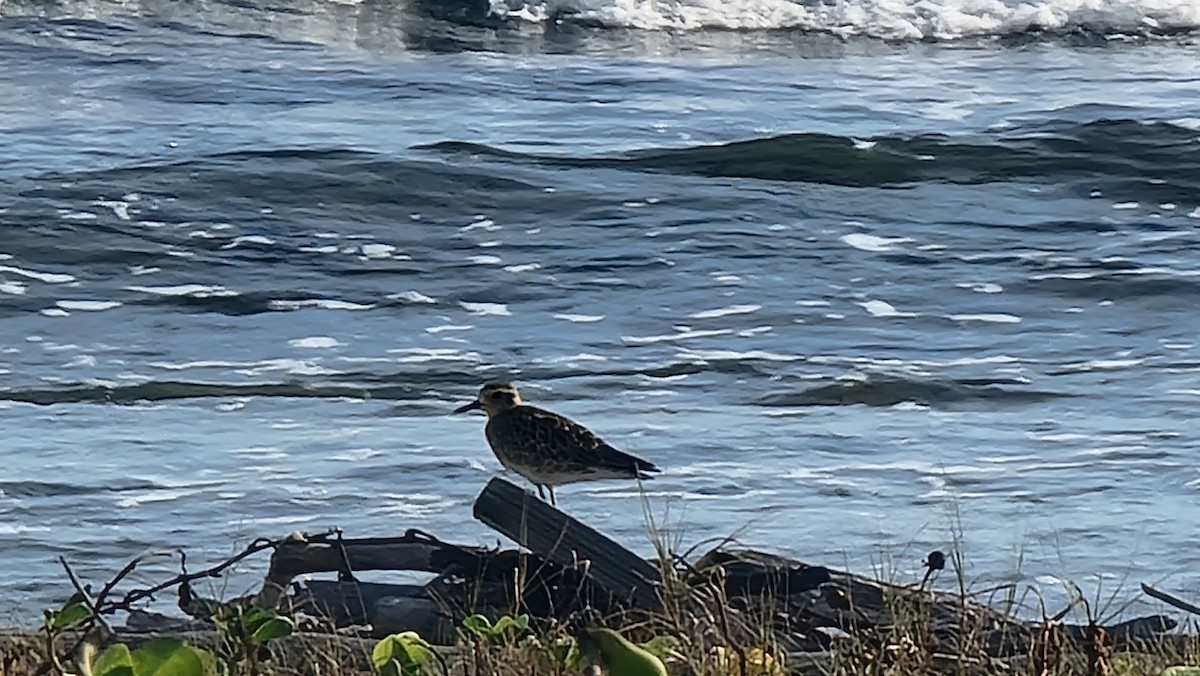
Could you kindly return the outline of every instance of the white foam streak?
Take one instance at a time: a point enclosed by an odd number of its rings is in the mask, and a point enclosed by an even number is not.
[[[465,310],[473,314],[480,315],[503,316],[511,316],[512,314],[505,304],[480,302],[467,302],[463,301],[458,304]]]
[[[874,252],[884,252],[893,250],[896,245],[911,242],[912,240],[908,238],[887,238],[871,235],[859,233],[852,233],[844,235],[840,238],[842,242],[854,248],[865,251]]]
[[[102,311],[122,306],[122,302],[112,301],[97,301],[75,300],[58,300],[55,305],[64,310],[89,311]]]
[[[27,285],[19,282],[16,282],[0,279],[0,293],[4,293],[12,295],[23,295],[27,293],[28,289]]]
[[[292,347],[308,349],[326,349],[340,346],[343,344],[334,338],[325,336],[315,336],[291,340],[287,342]]]
[[[1001,323],[1017,323],[1021,322],[1021,318],[1013,315],[998,313],[983,313],[979,314],[960,314],[952,315],[948,318],[955,321],[966,322]]]
[[[333,310],[342,310],[359,311],[372,309],[375,305],[367,304],[361,304],[345,301],[318,299],[307,299],[303,300],[272,300],[268,302],[268,306],[271,310],[282,311],[289,311],[310,308],[315,308]]]
[[[0,266],[0,273],[6,272],[42,282],[52,284],[60,284],[75,281],[75,277],[68,274],[45,273],[12,266]]]
[[[743,305],[734,305],[726,307],[709,310],[701,311],[691,314],[690,317],[696,319],[709,319],[741,314],[747,314],[755,312],[761,309],[762,305],[750,304]]]
[[[662,335],[638,337],[634,336],[622,336],[622,341],[631,345],[646,345],[667,342],[673,342],[697,338],[732,334],[731,330],[690,330],[681,332],[674,334],[666,334]]]
[[[648,0],[491,0],[492,11],[499,16],[541,23],[572,15],[609,26],[655,30],[687,30],[709,28],[744,30],[763,29],[801,29],[847,36],[866,36],[910,40],[931,38],[946,39],[1005,34],[1032,30],[1061,31],[1084,27],[1108,32],[1140,34],[1148,30],[1169,31],[1200,26],[1200,4],[1192,0],[848,0],[817,2],[798,2],[794,0],[677,0],[670,2]]]
[[[588,315],[564,313],[562,314],[554,314],[554,318],[575,323],[592,323],[602,321],[605,317],[605,315]]]
[[[858,304],[874,317],[914,317],[914,313],[899,311],[889,303],[881,300],[869,300]]]
[[[127,286],[126,290],[162,296],[193,296],[199,298],[237,296],[237,292],[232,291],[220,286],[212,286],[197,284],[186,284],[171,286]]]

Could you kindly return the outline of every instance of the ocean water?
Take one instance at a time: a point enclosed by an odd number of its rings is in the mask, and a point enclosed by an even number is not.
[[[913,576],[928,549],[962,547],[974,586],[1010,581],[1051,595],[1068,579],[1121,605],[1146,580],[1185,595],[1200,595],[1200,433],[1191,417],[1200,406],[1200,6],[1192,0],[578,0],[446,2],[4,0],[0,5],[0,533],[2,609],[26,618],[70,594],[58,555],[96,584],[145,550],[186,548],[193,568],[255,538],[339,526],[350,536],[388,536],[416,527],[455,541],[494,545],[497,536],[469,517],[474,496],[501,469],[484,443],[481,418],[447,416],[489,378],[512,378],[530,401],[572,416],[666,471],[645,487],[649,509],[683,547],[724,536],[816,563]],[[564,509],[649,554],[637,485],[607,481],[559,489]],[[253,589],[262,559],[241,568],[229,591]]]

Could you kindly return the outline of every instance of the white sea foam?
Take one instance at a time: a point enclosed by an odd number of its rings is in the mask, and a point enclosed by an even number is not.
[[[990,294],[1001,293],[1004,288],[1000,285],[992,283],[958,283],[956,286],[974,291],[980,293]]]
[[[237,292],[229,290],[219,285],[184,284],[171,286],[127,286],[126,290],[162,296],[193,296],[198,298],[236,296]]]
[[[914,313],[898,311],[893,305],[881,300],[868,300],[868,301],[857,303],[873,316],[878,317],[914,317]]]
[[[908,238],[887,238],[871,235],[859,233],[852,233],[844,235],[840,238],[842,242],[854,248],[865,251],[876,252],[884,252],[893,250],[897,244],[911,242],[912,240]]]
[[[480,302],[476,303],[470,302],[459,302],[460,306],[464,309],[473,314],[479,315],[510,316],[512,315],[505,304]]]
[[[366,258],[371,259],[381,259],[392,258],[397,248],[392,245],[377,243],[365,244],[361,246],[362,255]]]
[[[292,347],[308,349],[326,349],[341,346],[343,344],[334,338],[325,336],[315,336],[291,340],[287,342]]]
[[[735,305],[692,313],[690,317],[696,319],[707,319],[718,318],[733,315],[753,313],[761,309],[762,305],[750,304]]]
[[[605,315],[593,315],[571,314],[567,314],[557,314],[553,315],[554,318],[575,323],[590,323],[602,321],[605,317]]]
[[[335,370],[323,367],[312,362],[292,359],[269,359],[257,363],[249,368],[239,369],[238,373],[246,375],[257,375],[265,373],[282,372],[297,375],[307,375],[311,376],[322,375],[334,375],[340,373]]]
[[[465,331],[473,329],[474,325],[461,325],[445,324],[440,326],[429,327],[425,329],[426,333],[435,334],[451,331]]]
[[[733,361],[754,360],[777,361],[781,362],[802,361],[804,357],[797,355],[790,355],[757,350],[744,351],[724,350],[685,350],[680,351],[680,356],[707,361]]]
[[[1001,313],[981,313],[979,314],[958,314],[948,316],[951,320],[963,322],[1007,323],[1017,323],[1021,322],[1021,318],[1013,315]]]
[[[851,36],[857,35],[910,40],[927,38],[950,39],[1021,32],[1033,29],[1060,31],[1083,27],[1121,33],[1143,33],[1148,30],[1169,31],[1200,26],[1200,4],[1192,0],[847,0],[815,2],[788,0],[675,0],[667,3],[654,0],[490,0],[493,13],[501,16],[533,22],[550,22],[567,13],[609,26],[659,30],[714,28],[743,30],[792,28]]]
[[[646,345],[667,342],[672,342],[697,338],[727,335],[733,332],[729,330],[685,330],[675,334],[668,334],[652,336],[621,336],[623,342],[633,345]]]
[[[476,362],[480,360],[477,353],[465,353],[457,349],[439,348],[395,348],[388,350],[388,353],[407,355],[393,360],[379,360],[383,361],[394,361],[404,363],[417,363],[435,361],[467,361]],[[342,361],[365,361],[365,358],[343,358]]]
[[[222,246],[221,249],[231,249],[236,248],[245,244],[254,244],[268,246],[275,244],[275,241],[267,237],[259,235],[250,235],[248,236],[240,236],[235,238],[230,242]]]
[[[305,299],[301,300],[272,300],[268,302],[268,307],[273,310],[282,311],[288,311],[309,308],[315,308],[333,310],[344,310],[359,311],[372,309],[375,305],[369,304],[362,304],[345,301],[321,299]]]
[[[58,300],[55,305],[64,310],[91,311],[102,311],[122,306],[122,302],[112,301],[63,300]]]
[[[130,220],[129,209],[130,205],[127,201],[112,200],[114,201],[96,200],[94,204],[105,207],[110,208],[119,219],[126,221]]]
[[[388,295],[388,300],[397,300],[415,304],[432,304],[437,303],[435,299],[420,293],[414,290],[410,290],[402,292]]]
[[[69,283],[76,280],[74,276],[66,274],[45,273],[12,266],[0,266],[0,273],[6,272],[46,283],[55,284]]]
[[[506,272],[515,273],[531,272],[540,269],[541,265],[537,263],[527,263],[529,264],[510,265],[503,268]]]
[[[160,502],[169,502],[198,493],[201,489],[173,488],[169,489],[157,489],[126,496],[121,498],[115,503],[118,508],[133,508],[144,504]]]
[[[24,283],[11,281],[0,279],[0,293],[4,293],[12,295],[22,295],[26,294],[28,290],[28,286]]]

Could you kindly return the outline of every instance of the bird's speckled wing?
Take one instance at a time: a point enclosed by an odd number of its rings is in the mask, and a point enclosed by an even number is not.
[[[498,455],[503,455],[510,462],[522,465],[542,467],[555,473],[593,473],[599,469],[633,478],[660,470],[653,464],[612,447],[586,428],[562,416],[532,406],[524,405],[503,411],[492,417],[485,430],[489,442]]]

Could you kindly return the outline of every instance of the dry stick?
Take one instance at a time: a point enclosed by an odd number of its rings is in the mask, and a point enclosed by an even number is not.
[[[106,604],[107,598],[118,584],[135,570],[139,564],[149,559],[167,553],[160,551],[147,553],[135,558],[128,563],[102,588],[93,605],[93,616],[83,625],[80,637],[70,651],[71,655],[77,652],[86,639],[88,632],[97,621],[104,622],[101,616],[119,611],[129,611],[133,603],[148,598],[152,598],[153,594],[168,588],[208,577],[214,577],[224,570],[244,559],[263,550],[277,546],[279,541],[260,538],[252,542],[245,550],[220,564],[195,573],[178,575],[167,581],[148,588],[131,590],[120,600]],[[43,674],[47,671],[39,670],[38,674]]]
[[[1168,593],[1154,588],[1144,582],[1140,584],[1142,591],[1148,595],[1176,608],[1190,613],[1200,615],[1200,607],[1183,600]]]
[[[93,605],[95,610],[92,615],[81,625],[79,637],[69,650],[69,654],[76,654],[80,648],[86,641],[89,633],[96,623],[102,621],[101,615],[106,612],[112,612],[117,608],[109,609],[105,607],[104,602],[115,586],[135,569],[139,563],[153,556],[159,555],[163,552],[149,552],[132,560],[123,567],[114,578],[107,582],[98,595]],[[52,653],[50,662],[44,665],[36,672],[38,676],[42,676],[58,666],[54,664],[56,658]],[[59,672],[63,671],[59,666]]]
[[[240,553],[215,566],[193,573],[181,574],[169,580],[145,589],[135,589],[130,591],[119,601],[113,602],[110,607],[101,610],[109,613],[121,610],[128,610],[132,604],[147,598],[152,598],[154,594],[165,589],[209,577],[217,577],[221,572],[248,557],[259,552],[276,547],[280,541],[258,538]],[[132,564],[136,566],[137,560]],[[100,600],[96,602],[99,607]],[[132,568],[128,566],[130,573]]]
[[[90,612],[92,617],[95,617],[105,631],[110,634],[112,633],[112,628],[104,619],[100,617],[96,605],[92,600],[90,594],[84,587],[63,555],[57,558],[65,571],[72,585],[81,599],[82,603],[87,607]]]

